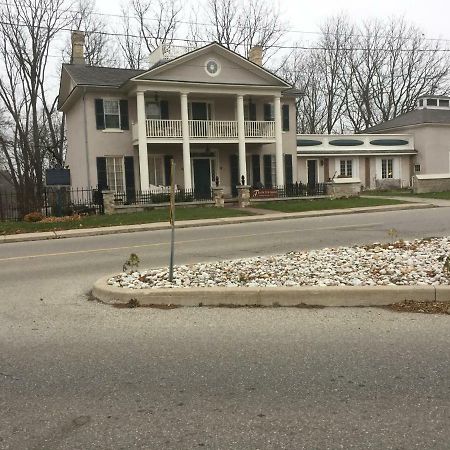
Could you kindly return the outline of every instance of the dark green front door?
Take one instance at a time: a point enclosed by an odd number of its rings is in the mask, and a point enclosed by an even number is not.
[[[200,198],[210,198],[211,192],[211,179],[210,164],[210,160],[205,158],[200,159],[193,159],[194,190],[196,197]]]

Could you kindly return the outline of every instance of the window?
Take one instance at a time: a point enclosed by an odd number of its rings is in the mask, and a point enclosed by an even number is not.
[[[353,175],[352,164],[352,160],[340,160],[340,176],[343,177],[352,177]]]
[[[449,100],[440,100],[439,103],[440,106],[443,107],[448,107],[450,106],[449,103],[450,103]]]
[[[165,185],[164,168],[164,158],[161,156],[149,155],[148,159],[149,173],[149,183],[152,185]]]
[[[103,130],[107,129],[116,130],[120,129],[125,130],[129,130],[128,104],[128,100],[122,99],[123,100],[115,99],[95,99],[95,110],[96,126],[97,130]]]
[[[289,124],[290,120],[289,113],[289,105],[287,104],[283,104],[282,107],[282,127],[283,131],[289,131]]]
[[[105,128],[108,129],[121,129],[120,122],[120,111],[119,100],[104,100],[103,103],[104,112]]]
[[[159,102],[146,102],[145,106],[146,118],[149,120],[156,120],[161,119],[161,110]]]
[[[107,182],[109,189],[118,192],[123,192],[125,187],[125,180],[124,161],[123,157],[106,157],[106,170]]]
[[[437,106],[438,104],[438,103],[437,99],[427,99],[427,106]]]
[[[393,178],[393,159],[382,159],[382,179],[384,179]]]
[[[414,166],[414,170],[415,172],[419,172],[421,171],[421,167],[420,164],[415,164]]]
[[[264,104],[264,121],[274,121],[274,106],[271,102],[270,104]]]
[[[423,99],[420,99],[419,102],[419,106],[422,107],[423,105]]]

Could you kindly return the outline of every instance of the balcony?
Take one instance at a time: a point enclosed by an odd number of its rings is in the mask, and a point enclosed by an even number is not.
[[[238,121],[232,121],[192,120],[188,120],[190,139],[200,140],[227,141],[237,141],[238,137]],[[154,140],[158,140],[162,138],[180,142],[182,138],[182,120],[146,120],[146,133],[147,139]],[[245,137],[251,140],[272,141],[275,139],[275,121],[244,121]],[[133,140],[138,140],[138,124],[133,124],[132,130]]]

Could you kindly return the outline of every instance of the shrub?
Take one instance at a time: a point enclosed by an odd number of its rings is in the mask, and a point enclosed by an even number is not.
[[[42,213],[38,212],[32,212],[30,213],[25,215],[24,217],[24,221],[29,222],[38,222],[42,221],[44,217]]]

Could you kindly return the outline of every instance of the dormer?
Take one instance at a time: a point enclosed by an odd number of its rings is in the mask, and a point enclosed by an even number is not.
[[[450,110],[450,97],[445,96],[433,95],[425,95],[419,97],[417,101],[416,108],[419,109],[443,109]]]

